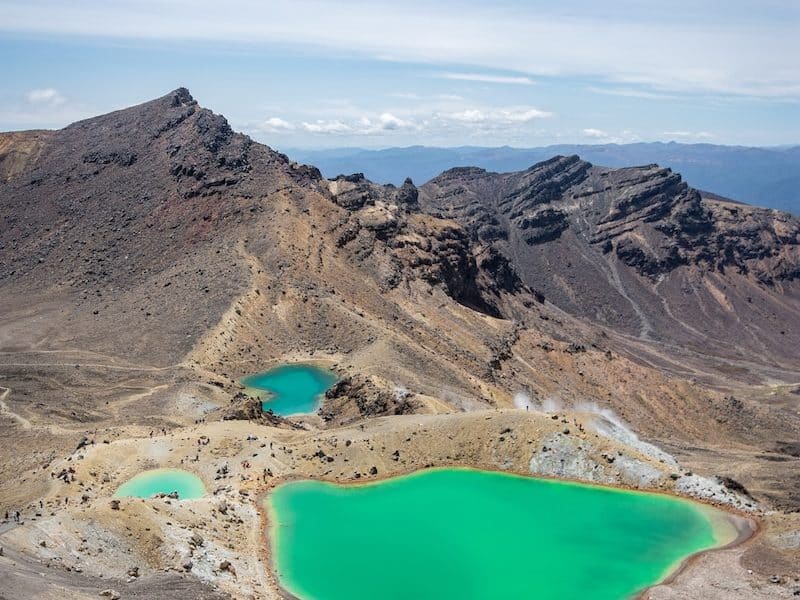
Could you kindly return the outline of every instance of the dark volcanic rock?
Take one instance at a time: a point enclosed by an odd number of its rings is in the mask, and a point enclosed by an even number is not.
[[[326,422],[339,425],[348,423],[368,417],[409,414],[413,413],[418,407],[418,403],[413,399],[413,395],[404,390],[389,390],[380,386],[373,380],[365,376],[355,375],[340,380],[326,392],[325,401],[319,411],[321,416]]]
[[[222,420],[243,420],[254,421],[274,426],[279,426],[287,423],[286,420],[270,412],[269,413],[262,411],[262,403],[259,399],[248,396],[240,392],[233,397],[229,406],[219,411],[219,418]]]
[[[645,338],[668,340],[709,351],[709,338],[724,354],[749,359],[745,346],[763,355],[765,343],[774,358],[791,356],[800,360],[800,351],[786,350],[790,331],[793,344],[800,344],[800,330],[787,326],[800,303],[800,220],[791,215],[706,197],[686,184],[679,175],[656,165],[618,169],[599,168],[572,156],[556,157],[517,173],[493,173],[474,168],[450,169],[420,188],[419,203],[427,213],[459,221],[479,243],[490,249],[495,280],[502,280],[493,252],[509,262],[499,270],[518,274],[522,285],[534,289],[561,308],[573,314]],[[740,321],[748,322],[745,336],[735,334]],[[729,347],[732,342],[741,349],[731,355]]]
[[[568,216],[565,212],[557,209],[547,208],[534,211],[520,217],[516,223],[517,227],[525,232],[523,236],[526,243],[530,245],[539,244],[557,239],[569,226]]]
[[[418,197],[419,193],[418,190],[410,178],[407,178],[397,192],[396,201],[402,206],[412,209],[418,208]]]
[[[523,286],[505,257],[472,243],[466,230],[454,222],[420,214],[418,207],[418,190],[409,179],[400,188],[379,185],[368,181],[360,174],[340,176],[328,183],[333,202],[351,211],[350,216],[338,225],[337,245],[351,253],[354,260],[373,269],[387,288],[393,288],[410,279],[420,279],[433,286],[440,286],[457,302],[496,317],[503,316],[497,301],[501,294],[519,291]],[[374,251],[379,242],[385,243],[390,251],[389,257],[375,256]]]

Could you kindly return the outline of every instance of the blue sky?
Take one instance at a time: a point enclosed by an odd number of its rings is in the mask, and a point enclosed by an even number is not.
[[[103,2],[48,0],[0,0],[0,57],[4,72],[0,93],[0,130],[61,127],[75,120],[144,101],[184,85],[201,104],[227,116],[233,126],[277,148],[382,147],[416,144],[535,146],[556,143],[596,143],[664,140],[754,145],[800,144],[800,3],[795,0],[649,2],[644,0],[538,2],[520,0],[420,2],[294,0],[288,3],[265,0],[110,0]]]

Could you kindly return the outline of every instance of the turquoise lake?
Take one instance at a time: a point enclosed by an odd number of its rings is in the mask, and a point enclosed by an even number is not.
[[[314,413],[319,407],[324,394],[337,380],[337,376],[330,371],[313,365],[299,363],[282,365],[268,371],[241,379],[243,384],[262,399],[262,410],[271,410],[275,415],[286,416]]]
[[[496,600],[567,600],[571,599],[618,600],[630,598],[669,575],[690,555],[731,542],[736,536],[736,529],[722,511],[674,497],[467,469],[433,469],[379,482],[344,486],[308,480],[280,484],[267,498],[273,561],[281,586],[302,600]]]
[[[180,499],[193,499],[200,498],[205,495],[205,487],[201,479],[196,475],[185,470],[164,468],[145,471],[136,475],[121,486],[114,495],[118,497],[128,497],[149,498],[159,493],[168,494],[176,491]]]

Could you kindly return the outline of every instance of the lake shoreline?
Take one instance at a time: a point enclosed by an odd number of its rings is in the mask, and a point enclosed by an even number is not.
[[[706,510],[713,509],[718,511],[735,533],[735,537],[727,543],[693,553],[668,570],[666,575],[631,597],[636,600],[647,600],[649,589],[661,585],[668,585],[677,579],[688,568],[703,555],[732,548],[755,540],[763,529],[760,521],[753,515],[726,504],[679,494],[669,490],[636,488],[622,484],[597,483],[549,475],[532,474],[518,471],[460,465],[444,465],[418,469],[411,469],[391,474],[376,476],[363,480],[342,482],[330,477],[312,477],[290,474],[275,478],[258,494],[256,502],[262,525],[263,555],[268,568],[269,576],[282,598],[297,600],[299,598],[282,586],[277,572],[274,536],[271,532],[271,523],[276,520],[268,498],[279,486],[298,481],[318,481],[342,487],[364,487],[402,478],[407,478],[437,470],[458,470],[486,472],[528,479],[536,479],[580,486],[607,489],[638,494],[659,495],[699,505],[700,509]],[[718,531],[719,525],[714,523],[711,515],[707,515],[713,530]]]
[[[319,361],[304,361],[302,362],[279,362],[263,371],[241,377],[238,381],[244,388],[244,393],[260,400],[262,411],[270,411],[277,415],[285,418],[306,416],[317,412],[324,401],[326,392],[340,379],[340,375]]]

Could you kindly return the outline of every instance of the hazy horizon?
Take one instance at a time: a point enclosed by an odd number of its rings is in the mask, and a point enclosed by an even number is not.
[[[652,144],[687,146],[713,146],[731,148],[745,148],[769,150],[786,150],[800,147],[800,142],[775,145],[721,144],[709,142],[685,142],[674,140],[643,140],[634,142],[582,143],[559,143],[530,146],[518,146],[506,144],[498,145],[483,145],[467,144],[447,146],[441,145],[416,144],[381,146],[371,146],[348,145],[324,147],[312,146],[282,146],[287,150],[294,150],[308,152],[328,152],[352,150],[360,150],[374,152],[378,152],[386,150],[420,148],[451,150],[464,149],[507,149],[520,150],[543,149],[552,147],[573,146],[598,147],[628,146],[639,144],[645,145]]]

